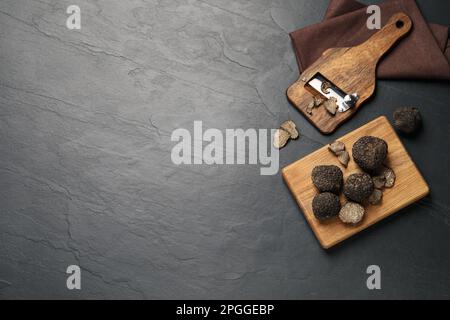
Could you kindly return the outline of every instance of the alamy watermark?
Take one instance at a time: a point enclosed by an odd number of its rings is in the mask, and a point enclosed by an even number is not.
[[[77,265],[71,265],[67,267],[66,272],[66,273],[70,275],[67,277],[66,284],[67,289],[72,290],[77,289],[75,290],[80,290],[81,288],[81,270],[79,266]]]
[[[375,290],[373,289],[380,290],[381,288],[381,268],[377,265],[371,265],[367,267],[366,272],[366,273],[370,275],[367,279],[366,281],[366,285],[369,290]]]
[[[366,14],[370,14],[366,22],[366,25],[369,30],[380,29],[381,29],[381,8],[377,5],[369,5],[366,10]]]
[[[194,121],[193,128],[193,134],[188,130],[184,128],[179,128],[173,131],[171,137],[171,141],[178,142],[172,149],[171,155],[171,159],[174,164],[179,165],[183,164],[188,165],[197,164],[216,165],[246,164],[255,165],[259,164],[261,166],[260,171],[260,175],[275,175],[279,169],[279,150],[273,147],[272,143],[275,129],[226,129],[222,131],[218,129],[210,128],[204,131],[202,121]]]
[[[81,11],[79,6],[77,5],[71,5],[67,7],[66,12],[66,13],[71,15],[66,19],[66,27],[71,30],[80,30],[81,28]]]

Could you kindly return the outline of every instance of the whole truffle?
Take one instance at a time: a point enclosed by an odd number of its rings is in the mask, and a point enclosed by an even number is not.
[[[315,216],[318,220],[325,220],[337,215],[338,215],[341,207],[339,197],[332,193],[327,192],[321,193],[316,195],[312,202],[312,206],[313,212]]]
[[[343,223],[356,224],[360,222],[364,216],[365,212],[365,210],[363,206],[357,203],[351,202],[347,202],[341,209],[339,213],[339,217]]]
[[[321,165],[315,167],[312,171],[311,177],[313,183],[320,192],[331,192],[337,194],[340,192],[343,182],[343,174],[340,168],[334,165]]]
[[[410,134],[417,132],[420,128],[422,124],[422,118],[420,113],[418,109],[413,107],[402,107],[404,108],[399,108],[395,110],[393,114],[395,127],[400,131],[405,133]]]
[[[366,173],[356,173],[350,175],[345,182],[343,190],[344,194],[348,199],[359,203],[363,201],[363,200],[371,195],[374,189],[373,181],[370,175]]]
[[[379,138],[371,136],[363,136],[354,143],[352,150],[354,160],[364,171],[371,172],[375,170],[381,166],[383,162],[387,157],[388,149],[387,143],[383,140]]]

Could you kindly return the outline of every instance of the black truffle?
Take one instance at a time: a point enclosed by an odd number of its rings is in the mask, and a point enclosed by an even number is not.
[[[370,175],[366,173],[356,173],[350,175],[345,182],[343,190],[345,196],[350,200],[360,203],[366,198],[370,196],[374,190],[374,185],[372,179]]]
[[[387,157],[388,149],[387,143],[383,140],[379,138],[371,136],[364,136],[357,140],[353,146],[352,151],[354,161],[361,167],[364,171],[371,172],[375,170],[381,166],[383,162]]]
[[[399,108],[395,110],[393,114],[395,127],[400,131],[408,134],[412,134],[418,131],[422,124],[422,118],[420,113],[418,109],[413,107],[402,107],[404,108]]]
[[[311,176],[313,183],[320,192],[331,192],[337,194],[340,192],[343,182],[343,174],[340,168],[334,165],[321,165],[316,167],[312,170],[312,174]]]
[[[341,207],[339,197],[332,193],[327,192],[321,193],[316,195],[313,200],[312,205],[313,212],[315,216],[318,220],[325,220],[337,215],[338,215]]]

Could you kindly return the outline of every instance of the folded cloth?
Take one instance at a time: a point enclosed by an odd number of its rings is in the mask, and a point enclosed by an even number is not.
[[[396,45],[393,50],[386,54],[379,63],[377,71],[377,78],[382,79],[450,79],[450,47],[448,27],[435,24],[428,24],[423,17],[415,1],[411,0],[388,0],[378,5],[380,6],[382,27],[392,15],[401,11],[407,14],[413,22],[413,30]],[[302,72],[316,60],[326,49],[334,47],[350,47],[362,43],[379,30],[369,30],[366,26],[367,19],[370,15],[366,13],[367,6],[354,0],[331,0],[323,21],[290,33],[300,72]]]

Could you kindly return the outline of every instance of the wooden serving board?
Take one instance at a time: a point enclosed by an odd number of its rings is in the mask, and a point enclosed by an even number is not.
[[[344,143],[351,159],[347,169],[341,165],[334,154],[330,152],[327,145],[282,169],[282,174],[285,181],[305,216],[322,247],[326,249],[331,247],[422,198],[429,194],[429,187],[405,149],[386,117],[382,116],[353,131],[338,139]],[[351,174],[361,171],[352,158],[351,151],[353,144],[361,137],[367,135],[375,136],[385,140],[388,145],[388,155],[386,165],[394,170],[397,178],[394,187],[384,189],[382,203],[378,205],[367,205],[365,217],[361,223],[355,226],[347,225],[341,222],[339,218],[335,217],[325,222],[321,222],[314,217],[312,210],[312,201],[317,192],[311,180],[311,172],[316,165],[338,165],[344,173],[344,179]],[[345,196],[341,194],[341,204],[345,204]]]
[[[405,13],[397,13],[390,18],[385,26],[373,35],[365,42],[355,47],[335,48],[328,49],[318,60],[301,74],[298,80],[287,89],[288,100],[314,125],[324,134],[330,134],[340,125],[351,117],[368,98],[374,93],[376,81],[376,68],[379,60],[394,44],[411,30],[412,22]],[[321,74],[347,94],[358,93],[359,99],[354,107],[344,112],[337,112],[334,116],[328,113],[323,106],[314,109],[310,115],[306,110],[313,96],[321,95],[311,89],[305,84],[318,73]]]

